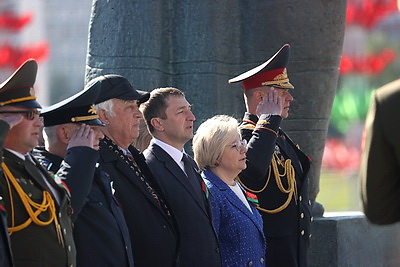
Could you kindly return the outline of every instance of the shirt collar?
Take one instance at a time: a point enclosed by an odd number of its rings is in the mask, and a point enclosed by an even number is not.
[[[181,151],[170,145],[156,138],[154,138],[150,141],[153,143],[159,146],[173,158],[175,162],[179,163],[177,164],[179,165],[182,159],[184,151],[184,149]]]
[[[8,148],[3,148],[7,150],[16,156],[23,160],[25,160],[25,155],[21,153]]]

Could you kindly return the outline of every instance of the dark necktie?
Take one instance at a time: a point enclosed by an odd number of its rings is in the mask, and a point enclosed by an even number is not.
[[[201,181],[199,181],[199,178],[193,166],[192,165],[191,161],[186,153],[183,153],[182,160],[184,164],[185,171],[191,187],[193,188],[193,193],[194,191],[195,195],[201,199],[203,199],[203,197]]]

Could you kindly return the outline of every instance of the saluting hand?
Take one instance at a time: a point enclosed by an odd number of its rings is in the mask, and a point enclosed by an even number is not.
[[[94,136],[95,136],[94,132],[89,125],[82,124],[72,135],[67,148],[68,149],[72,147],[83,146],[88,146],[86,147],[94,148]]]
[[[265,93],[263,98],[261,102],[257,105],[256,111],[256,115],[259,117],[263,114],[277,115],[281,115],[281,114],[283,110],[283,104],[284,100],[282,97],[275,88],[272,87],[269,92]]]

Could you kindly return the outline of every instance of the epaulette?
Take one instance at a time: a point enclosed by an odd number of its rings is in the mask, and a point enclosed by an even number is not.
[[[245,125],[240,125],[239,128],[241,130],[246,129],[250,130],[254,130],[256,127],[255,125],[251,124],[243,124]]]
[[[270,121],[262,119],[258,121],[255,128],[258,129],[266,130],[271,132],[277,137],[278,135],[276,131],[266,126],[271,124]]]
[[[254,125],[257,124],[251,120],[247,119],[244,119],[241,121]]]

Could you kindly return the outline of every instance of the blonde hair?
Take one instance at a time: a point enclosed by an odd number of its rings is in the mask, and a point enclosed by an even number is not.
[[[218,162],[226,146],[228,146],[230,141],[238,135],[241,136],[238,127],[238,121],[233,117],[226,115],[217,115],[202,123],[197,130],[193,140],[193,147],[194,159],[201,170],[206,170],[218,166]]]

